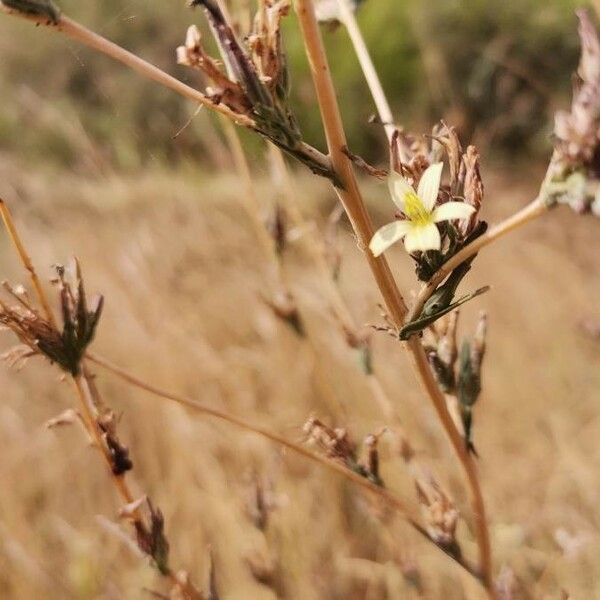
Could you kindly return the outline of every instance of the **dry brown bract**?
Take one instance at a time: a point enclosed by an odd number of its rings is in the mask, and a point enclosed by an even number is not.
[[[57,278],[54,282],[58,285],[63,324],[62,332],[55,327],[33,307],[23,287],[15,287],[3,281],[3,287],[17,303],[11,306],[0,300],[0,322],[17,336],[26,349],[19,347],[8,352],[5,356],[12,363],[19,362],[35,354],[42,354],[53,363],[57,363],[62,369],[74,375],[80,373],[80,362],[88,346],[92,340],[101,314],[103,303],[103,296],[95,296],[89,309],[78,262],[75,258],[70,267],[72,283],[67,282],[65,267],[56,266]]]

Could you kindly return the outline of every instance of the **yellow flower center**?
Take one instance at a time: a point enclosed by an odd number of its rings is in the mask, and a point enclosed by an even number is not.
[[[422,201],[416,193],[412,192],[406,192],[404,200],[404,212],[410,221],[416,225],[420,225],[421,226],[433,223],[433,219],[431,214],[424,205]]]

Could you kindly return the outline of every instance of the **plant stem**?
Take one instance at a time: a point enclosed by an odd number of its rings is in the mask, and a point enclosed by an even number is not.
[[[41,306],[48,321],[52,326],[56,328],[56,322],[45,293],[36,272],[33,264],[20,238],[15,226],[10,210],[4,200],[0,199],[0,213],[6,229],[13,245],[24,267],[28,273],[33,286]]]
[[[392,137],[396,129],[392,112],[382,85],[365,42],[354,13],[348,5],[348,0],[337,0],[344,27],[345,26],[350,38],[377,109],[378,114],[387,136],[390,143],[392,141]]]
[[[62,16],[56,29],[72,39],[114,59],[131,68],[143,76],[156,82],[189,99],[204,105],[211,109],[224,115],[240,125],[252,128],[254,127],[254,121],[248,117],[234,112],[223,104],[216,104],[209,98],[197,90],[176,79],[154,65],[90,30],[67,16]]]
[[[0,9],[7,13],[32,21],[37,24],[49,27],[84,45],[89,47],[129,67],[144,77],[160,84],[183,96],[223,115],[239,125],[258,131],[254,120],[248,116],[234,112],[227,106],[221,103],[217,104],[201,92],[183,83],[152,64],[92,31],[63,14],[56,24],[49,22],[47,18],[23,13],[6,7],[0,1]],[[300,141],[294,146],[286,149],[321,176],[331,177],[331,164],[328,158],[312,146]]]
[[[491,549],[484,502],[474,459],[468,450],[465,441],[456,427],[448,410],[445,397],[434,378],[424,349],[418,337],[413,337],[406,343],[410,351],[411,360],[425,391],[432,401],[435,410],[448,436],[462,466],[471,491],[471,501],[474,518],[475,531],[480,553],[479,575],[490,596],[495,597],[493,587]]]
[[[83,375],[76,375],[73,379],[82,413],[82,417],[90,433],[95,444],[105,460],[111,477],[123,501],[127,504],[133,502],[134,497],[123,475],[118,476],[113,473],[112,468],[112,459],[104,440],[95,415],[95,406],[90,391],[86,377]],[[134,522],[138,521],[142,523],[138,509],[133,514]]]
[[[344,152],[347,144],[335,92],[311,0],[295,0],[295,6],[304,39],[316,93],[320,108],[332,165],[343,187],[334,188],[347,213],[358,239],[359,247],[365,251],[374,233],[372,223],[363,201],[353,169],[352,164]],[[387,262],[383,256],[375,258],[371,252],[366,251],[366,256],[372,271],[378,283],[386,305],[394,322],[400,326],[407,311],[406,305],[395,282]]]
[[[526,224],[549,211],[550,209],[540,196],[539,196],[521,210],[492,227],[485,233],[463,248],[446,262],[421,289],[407,317],[407,323],[420,315],[426,302],[440,284],[456,267],[488,245],[521,226]]]
[[[113,462],[97,420],[97,406],[102,403],[85,360],[81,362],[81,374],[72,376],[80,409],[80,416],[83,424],[90,438],[102,455],[108,468],[110,478],[123,501],[127,504],[134,502],[134,496],[129,487],[125,474],[117,475],[112,470]],[[0,213],[12,243],[24,267],[28,272],[40,304],[47,320],[56,329],[57,324],[44,290],[38,277],[34,266],[15,226],[10,210],[4,201],[0,198]],[[183,584],[172,570],[168,569],[161,574],[176,588],[180,590],[186,600],[195,600],[201,596],[190,583]],[[145,531],[146,527],[140,509],[136,508],[131,513],[130,518],[137,531]]]
[[[312,0],[295,0],[295,7],[297,12],[314,83],[333,167],[344,189],[336,189],[363,249],[367,247],[373,233],[370,219],[361,196],[352,166],[343,151],[346,141],[333,83],[314,11]],[[471,493],[471,504],[475,516],[476,534],[480,555],[480,577],[490,598],[494,597],[490,543],[481,491],[474,463],[466,450],[465,443],[453,423],[447,409],[444,398],[429,367],[424,351],[418,339],[406,344],[413,358],[413,364],[424,389],[429,396],[463,468]],[[400,327],[408,311],[386,262],[374,258],[371,253],[367,252],[369,264],[394,324]]]
[[[139,378],[95,353],[87,352],[87,359],[117,376],[128,384],[143,390],[153,395],[176,403],[195,412],[201,413],[226,422],[248,432],[254,433],[302,456],[340,475],[376,496],[398,511],[411,527],[447,554],[458,564],[473,576],[478,577],[478,569],[467,558],[450,553],[435,541],[420,524],[417,518],[398,497],[385,488],[378,486],[339,463],[312,452],[303,446],[290,441],[262,426],[252,424],[240,418],[223,411],[208,406],[191,398],[166,391],[147,383]]]

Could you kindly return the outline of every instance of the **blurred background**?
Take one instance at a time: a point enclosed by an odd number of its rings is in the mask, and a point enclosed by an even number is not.
[[[79,256],[89,290],[105,294],[106,307],[94,349],[157,385],[189,395],[301,440],[303,423],[311,413],[348,430],[356,441],[387,424],[332,315],[308,255],[292,242],[284,258],[284,275],[304,320],[307,336],[300,338],[267,304],[272,274],[239,197],[242,189],[218,121],[192,104],[48,30],[1,15],[0,22],[0,79],[4,96],[0,119],[0,194],[8,202],[40,273],[49,280],[52,265]],[[483,395],[475,414],[475,436],[495,552],[495,570],[509,598],[600,598],[597,558],[600,550],[600,419],[600,241],[598,221],[560,209],[497,244],[478,257],[468,286],[492,285],[492,292],[462,311],[462,335],[471,335],[479,308],[490,312],[490,334]],[[121,416],[120,427],[133,455],[135,488],[150,495],[165,514],[174,566],[187,569],[199,586],[205,582],[211,549],[220,597],[230,599],[481,598],[481,590],[454,565],[395,518],[376,509],[352,486],[260,439],[169,406],[98,372],[98,386]],[[534,197],[550,153],[553,111],[567,105],[579,48],[574,10],[583,3],[566,0],[495,2],[488,0],[366,0],[358,18],[398,119],[410,130],[427,132],[442,116],[480,149],[486,193],[484,217],[493,222],[512,213]],[[0,369],[0,598],[147,599],[165,586],[115,529],[118,504],[100,461],[76,427],[47,431],[44,423],[73,404],[73,392],[57,371],[36,358],[21,371]],[[174,62],[189,23],[203,24],[200,11],[187,10],[184,1],[64,2],[60,6],[72,17],[194,86],[194,74]],[[465,518],[458,531],[468,554],[474,554],[468,503],[454,458],[397,342],[380,333],[373,340],[375,370],[411,436],[419,458],[449,490]],[[385,166],[388,154],[380,128],[368,122],[374,108],[343,28],[323,27],[352,151]],[[358,324],[380,324],[378,295],[346,222],[340,223],[340,288]],[[294,105],[308,142],[324,147],[313,91],[294,16],[284,26],[293,80]],[[304,217],[322,231],[335,200],[328,186],[299,168],[294,174]],[[262,143],[242,132],[266,219],[278,203]],[[411,475],[383,438],[382,471],[386,484],[409,502],[416,503]],[[377,224],[390,220],[386,186],[365,179],[364,190]],[[416,286],[412,266],[400,247],[392,249],[389,260],[407,298]],[[4,235],[0,237],[1,279],[25,283],[25,277]],[[268,507],[266,523],[257,521],[257,497]],[[14,342],[6,333],[3,348]]]

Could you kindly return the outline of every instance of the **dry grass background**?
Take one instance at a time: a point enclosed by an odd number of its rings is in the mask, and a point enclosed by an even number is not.
[[[4,156],[0,160],[0,190],[11,206],[40,273],[75,253],[81,260],[89,291],[101,291],[108,300],[94,349],[159,386],[189,395],[300,439],[302,423],[311,412],[350,430],[356,441],[385,424],[322,297],[307,259],[293,245],[284,262],[308,326],[310,343],[302,342],[260,299],[266,288],[266,265],[238,199],[239,185],[232,176],[182,169],[177,172],[157,169],[138,175],[107,175],[93,179],[49,171],[33,173]],[[470,333],[479,306],[489,310],[491,323],[483,396],[476,410],[475,435],[494,544],[496,568],[508,582],[512,570],[526,589],[521,598],[561,598],[563,587],[577,599],[600,598],[599,552],[600,456],[600,341],[585,332],[580,323],[600,321],[600,241],[596,222],[559,210],[485,251],[477,260],[469,286],[490,283],[494,290],[462,311],[463,332]],[[102,371],[97,380],[107,399],[121,414],[121,431],[131,450],[139,489],[149,493],[165,514],[174,560],[202,583],[208,567],[207,546],[212,547],[219,590],[225,599],[479,598],[482,591],[445,557],[388,514],[380,515],[359,491],[337,477],[254,436],[199,417],[127,387]],[[72,405],[72,391],[55,370],[35,358],[20,374],[2,366],[0,416],[0,597],[10,599],[41,598],[115,599],[152,597],[143,588],[161,590],[152,570],[105,523],[115,519],[118,505],[101,462],[76,427],[47,431],[44,422]],[[381,333],[375,337],[375,368],[395,403],[422,459],[452,490],[460,507],[467,508],[456,464],[428,403],[420,394],[399,344]],[[340,284],[358,322],[378,322],[377,293],[347,227],[342,233],[344,260]],[[516,177],[512,172],[489,178],[485,217],[493,220],[506,215],[532,197],[537,176]],[[299,183],[306,214],[320,223],[334,200],[324,186],[303,175]],[[387,485],[414,503],[413,485],[401,461],[392,455],[382,439],[383,475]],[[263,532],[251,520],[257,481],[274,507]],[[3,279],[25,281],[5,236],[0,237],[0,265]],[[406,291],[412,280],[411,266],[401,249],[394,249],[391,263]],[[367,187],[371,208],[383,220],[387,203],[384,185]],[[273,198],[267,179],[259,183],[265,199]]]

